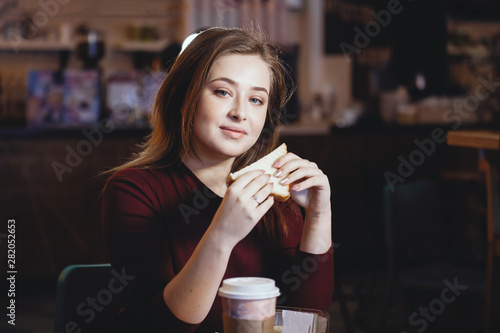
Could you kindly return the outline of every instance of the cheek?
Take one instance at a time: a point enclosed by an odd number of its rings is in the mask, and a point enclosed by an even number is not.
[[[221,105],[218,105],[217,102],[209,98],[205,97],[200,101],[199,106],[195,114],[194,121],[200,122],[204,124],[212,123],[216,122],[219,117],[220,119],[220,110],[222,110]]]
[[[267,110],[259,114],[259,122],[262,128],[263,127],[264,127],[267,117],[268,112],[267,111]]]
[[[266,131],[265,125],[267,114],[268,113],[263,113],[265,114],[259,114],[254,117],[252,126],[254,131],[258,137],[262,131]],[[266,130],[269,131],[269,129]]]
[[[195,112],[194,119],[195,120],[197,120],[206,121],[210,119],[214,109],[208,98],[204,97],[199,101],[198,106]]]
[[[207,117],[206,113],[201,110],[197,110],[194,116],[193,121],[193,134],[198,137],[201,137],[205,134],[207,127],[206,125],[208,120]]]

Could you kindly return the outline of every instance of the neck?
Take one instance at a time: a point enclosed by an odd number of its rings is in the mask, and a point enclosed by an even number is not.
[[[232,165],[234,161],[234,158],[219,160],[211,159],[190,154],[185,154],[182,158],[183,163],[190,169],[197,178],[211,190],[220,197],[224,197],[227,187],[227,178],[231,170]]]

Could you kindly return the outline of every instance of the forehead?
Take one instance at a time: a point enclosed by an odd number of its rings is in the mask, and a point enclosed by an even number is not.
[[[226,77],[231,79],[236,82],[244,84],[250,84],[253,86],[260,86],[269,90],[271,79],[271,72],[266,62],[258,55],[250,55],[230,54],[218,58],[213,64],[208,75],[207,80],[210,81],[219,77]]]

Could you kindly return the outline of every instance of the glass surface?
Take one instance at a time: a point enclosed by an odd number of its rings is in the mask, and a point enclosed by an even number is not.
[[[275,324],[275,328],[274,332],[282,332],[283,327],[283,318],[282,316],[283,310],[301,312],[309,313],[314,315],[313,324],[312,331],[311,329],[310,333],[329,333],[329,324],[330,318],[328,313],[324,311],[313,309],[300,308],[292,307],[276,307]],[[307,331],[303,333],[308,333]],[[287,331],[283,331],[285,333]]]

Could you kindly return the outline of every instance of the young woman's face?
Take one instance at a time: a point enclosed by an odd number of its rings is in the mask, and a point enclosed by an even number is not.
[[[194,134],[193,145],[197,156],[209,156],[213,158],[229,158],[238,156],[252,147],[257,140],[263,128],[266,118],[269,98],[270,84],[270,71],[267,65],[258,55],[228,55],[220,58],[213,64],[203,89],[194,118],[193,130]]]

